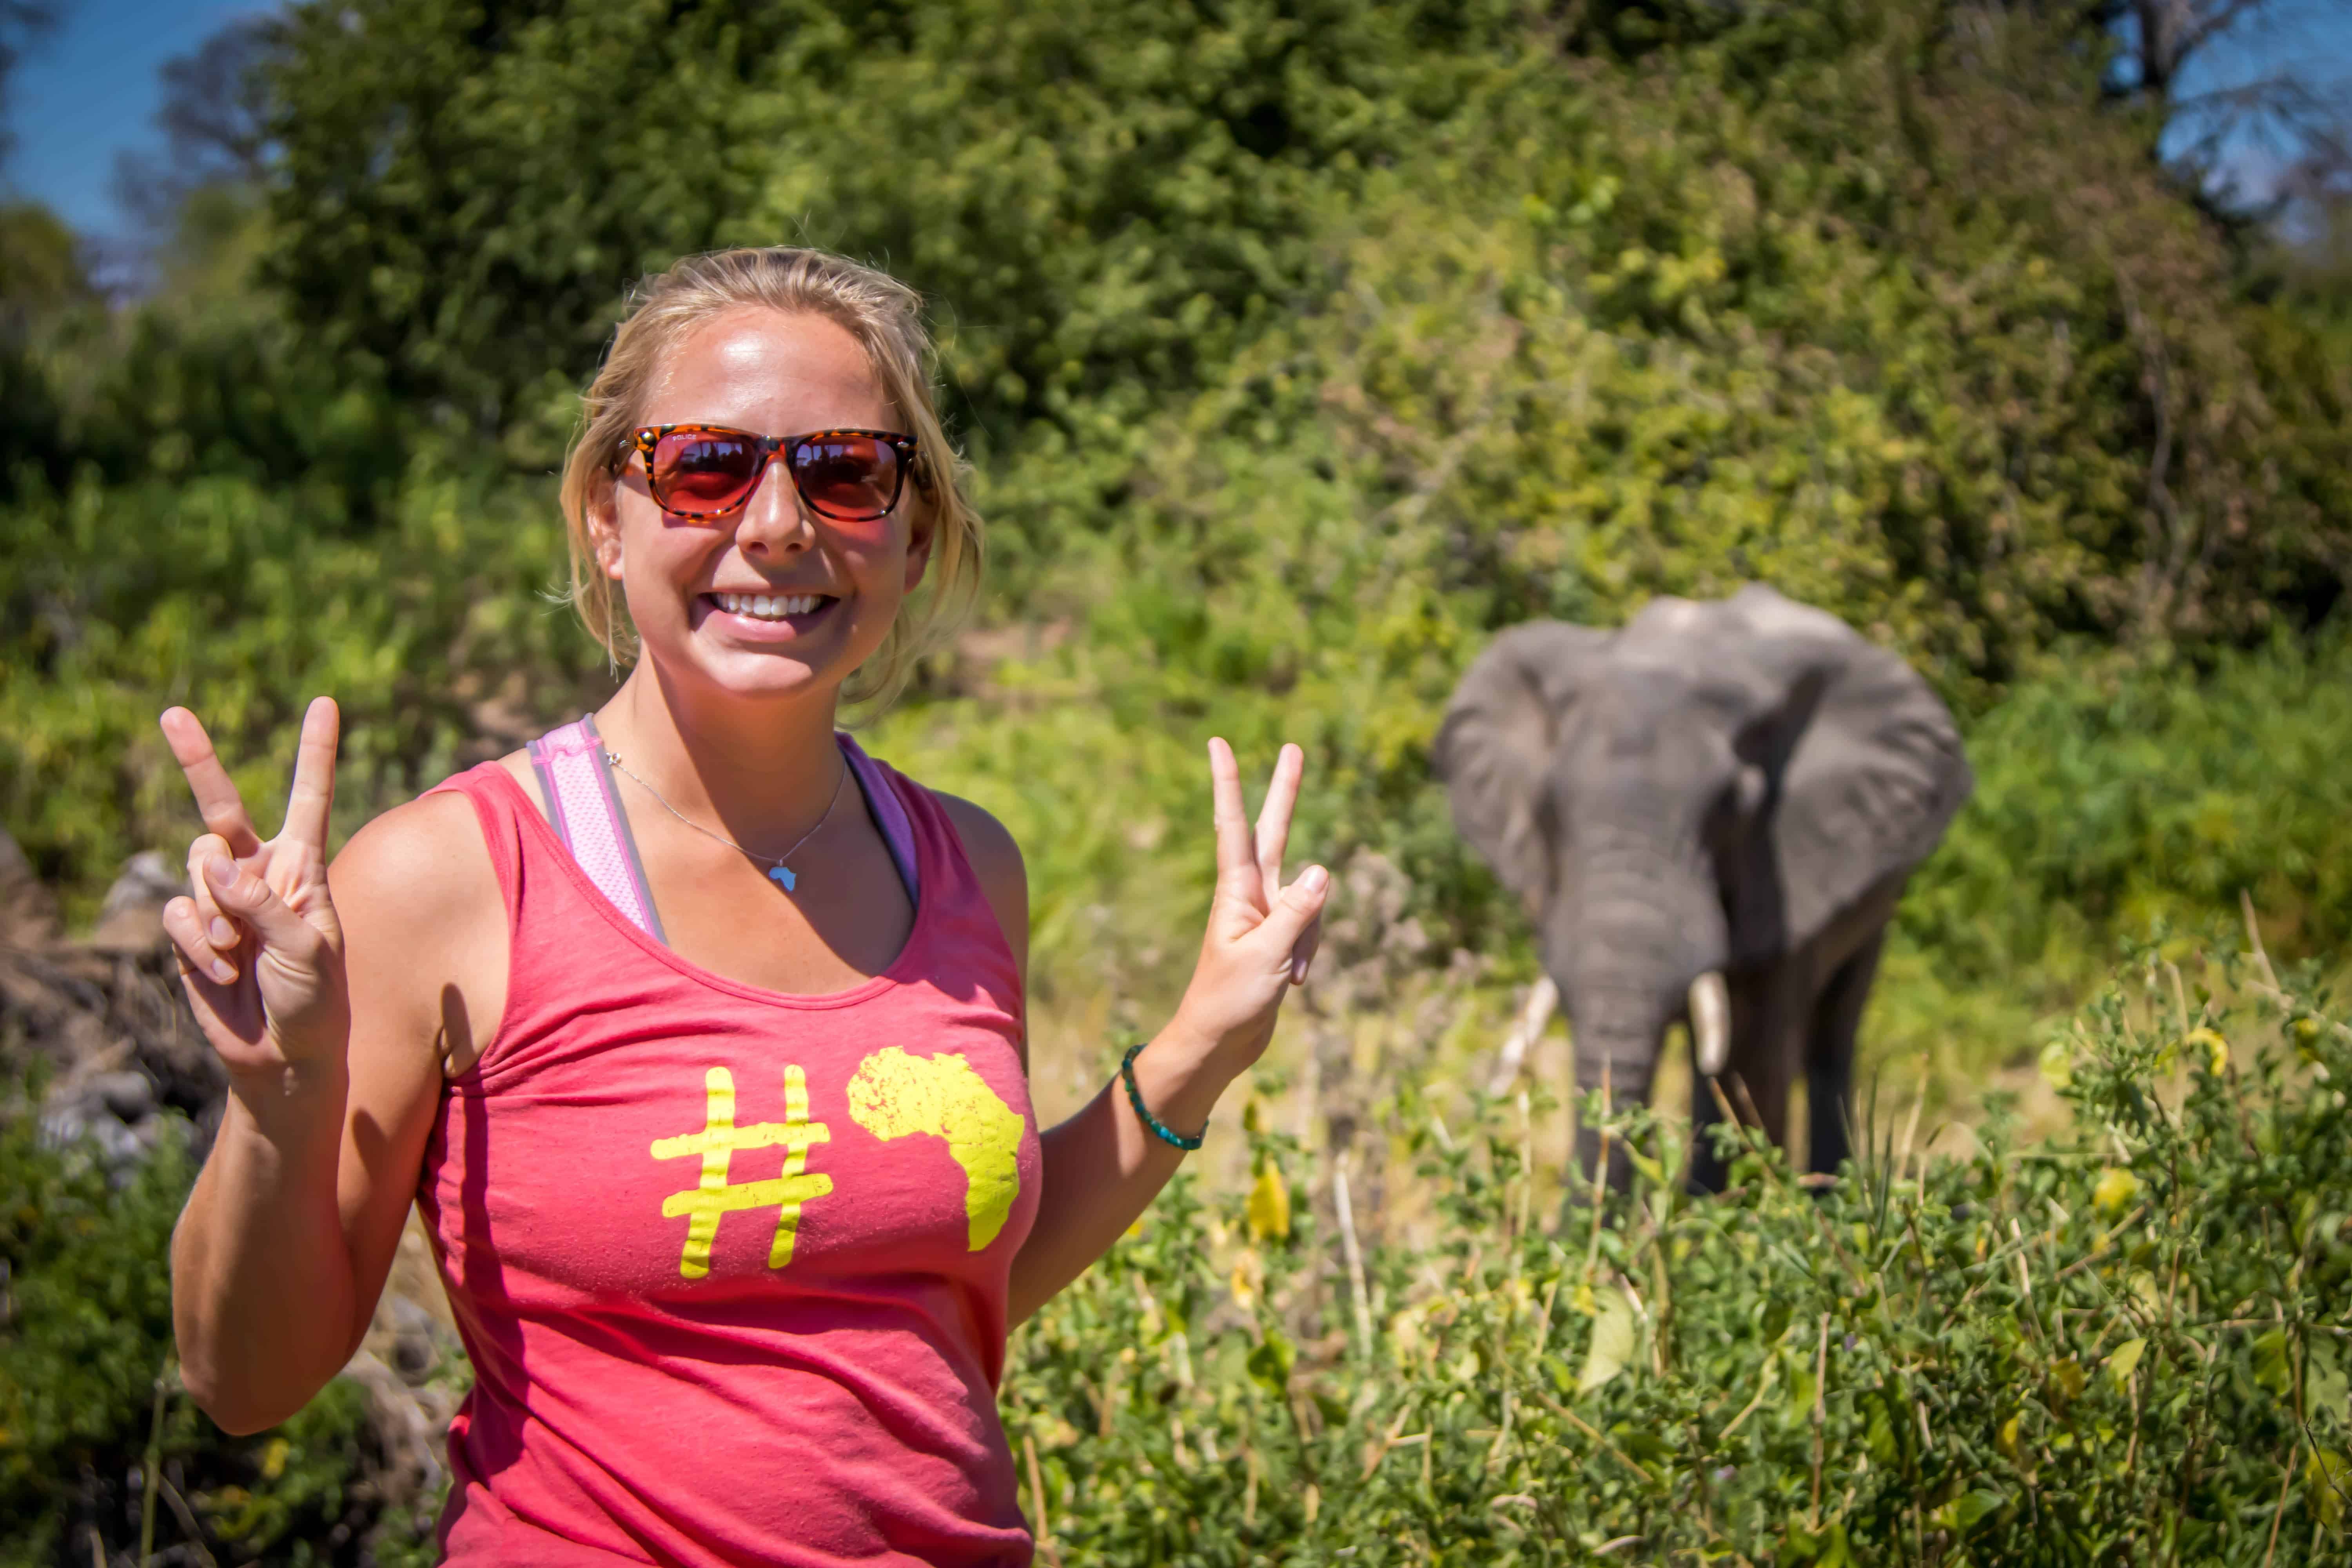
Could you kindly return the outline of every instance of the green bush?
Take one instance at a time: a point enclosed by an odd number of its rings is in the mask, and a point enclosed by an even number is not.
[[[2072,1131],[2035,1148],[2011,1145],[1996,1116],[1972,1156],[1927,1159],[1911,1129],[1866,1128],[1866,1153],[1834,1186],[1807,1188],[1768,1150],[1741,1153],[1721,1197],[1682,1194],[1683,1133],[1655,1117],[1585,1108],[1636,1152],[1637,1182],[1606,1218],[1573,1205],[1545,1224],[1524,1154],[1528,1110],[1479,1101],[1450,1129],[1427,1089],[1403,1086],[1354,1159],[1356,1237],[1336,1235],[1329,1159],[1307,1160],[1286,1137],[1254,1131],[1254,1189],[1212,1196],[1181,1183],[1112,1254],[1021,1331],[1003,1402],[1009,1431],[1066,1563],[1570,1563],[1609,1551],[1640,1562],[2287,1564],[2344,1561],[2351,1478],[2352,1141],[2344,1131],[2352,1034],[2242,959],[2182,974],[2149,953],[2043,1059],[2075,1110]]]
[[[170,1121],[152,1155],[111,1175],[88,1145],[54,1149],[40,1141],[36,1117],[21,1103],[0,1107],[0,1563],[12,1568],[88,1562],[92,1531],[114,1552],[131,1551],[142,1537],[165,1544],[187,1538],[177,1510],[185,1508],[223,1561],[308,1564],[355,1563],[376,1521],[361,1479],[367,1446],[364,1393],[338,1382],[284,1426],[246,1438],[226,1438],[178,1391],[173,1352],[167,1243],[193,1173],[183,1121]],[[378,1561],[386,1561],[415,1535],[409,1521],[393,1516],[378,1532]],[[158,1478],[158,1501],[144,1497],[148,1476]]]
[[[1533,1104],[1467,1100],[1418,1065],[1397,1076],[1349,1158],[1353,1235],[1342,1234],[1332,1201],[1333,1162],[1244,1114],[1254,1179],[1223,1191],[1182,1176],[1118,1247],[1015,1335],[1002,1402],[1033,1524],[1044,1517],[1051,1563],[1575,1562],[1614,1542],[1637,1559],[1800,1563],[2312,1564],[2343,1560],[2351,1479],[2352,1141],[2344,1132],[2352,1035],[2301,976],[2277,987],[2262,961],[2200,962],[2180,942],[2140,954],[2042,1058],[2074,1113],[2069,1131],[2036,1147],[2011,1143],[1998,1107],[1971,1153],[1927,1155],[1929,1125],[1864,1122],[1862,1156],[1833,1186],[1802,1182],[1769,1149],[1741,1152],[1721,1197],[1683,1194],[1684,1128],[1652,1114],[1584,1106],[1636,1152],[1634,1188],[1595,1212],[1530,1160]],[[0,1129],[0,1253],[11,1265],[0,1375],[0,1562],[65,1562],[91,1526],[119,1548],[137,1538],[139,1471],[150,1449],[227,1561],[415,1561],[415,1523],[404,1511],[371,1525],[360,1393],[340,1383],[278,1433],[226,1440],[175,1394],[155,1403],[170,1345],[163,1247],[188,1173],[174,1142],[117,1188],[83,1155],[42,1149],[21,1114]],[[156,1540],[182,1538],[168,1510]]]
[[[1937,953],[1955,985],[2008,984],[2061,952],[2079,969],[2112,931],[2235,909],[2242,889],[2261,910],[2266,936],[2308,952],[2337,953],[2352,937],[2352,849],[2341,829],[2352,814],[2352,781],[2340,763],[2352,742],[2352,639],[2342,628],[2221,658],[2201,673],[2173,660],[2136,668],[2074,669],[2021,685],[1968,731],[1978,789],[1940,850],[1911,885],[1900,919],[1906,938]]]

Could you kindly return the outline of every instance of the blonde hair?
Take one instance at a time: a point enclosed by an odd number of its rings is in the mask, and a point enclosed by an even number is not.
[[[982,521],[968,498],[969,467],[950,445],[939,416],[932,376],[934,358],[917,292],[878,270],[814,248],[739,247],[688,257],[636,286],[599,371],[583,395],[580,423],[563,468],[560,498],[568,530],[572,605],[615,662],[634,659],[637,643],[611,581],[598,566],[590,513],[622,471],[649,388],[669,351],[695,328],[730,310],[744,307],[822,315],[856,338],[882,390],[918,443],[912,471],[919,519],[932,542],[923,585],[901,608],[881,648],[853,676],[845,696],[879,708],[901,690],[918,661],[950,637],[978,595],[983,558]]]

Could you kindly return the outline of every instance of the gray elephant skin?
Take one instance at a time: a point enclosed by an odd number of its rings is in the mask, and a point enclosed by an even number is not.
[[[1667,1027],[1688,1023],[1695,1054],[1693,1185],[1718,1190],[1724,1175],[1706,1129],[1720,1119],[1706,1077],[1717,1077],[1735,1106],[1743,1089],[1764,1132],[1784,1146],[1789,1092],[1801,1071],[1808,1083],[1810,1169],[1832,1173],[1847,1154],[1853,1041],[1890,921],[1910,871],[1931,851],[1974,784],[1950,711],[1914,669],[1830,614],[1753,584],[1723,601],[1653,600],[1619,631],[1534,622],[1502,631],[1460,680],[1436,740],[1435,759],[1459,831],[1524,903],[1535,923],[1543,967],[1572,1026],[1576,1087],[1646,1101]],[[1588,1173],[1599,1152],[1597,1132],[1580,1131],[1579,1154]],[[1613,1184],[1627,1179],[1622,1152],[1611,1161]]]

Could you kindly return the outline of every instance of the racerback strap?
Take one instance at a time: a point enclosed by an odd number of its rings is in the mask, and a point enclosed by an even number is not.
[[[530,742],[528,754],[541,789],[550,824],[582,870],[616,909],[656,941],[667,943],[625,812],[621,808],[604,747],[589,715]],[[913,828],[907,812],[887,773],[847,734],[836,732],[837,742],[884,840],[912,904],[919,896]]]

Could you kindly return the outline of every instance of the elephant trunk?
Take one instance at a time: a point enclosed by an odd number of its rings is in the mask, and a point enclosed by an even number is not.
[[[1702,1068],[1728,1056],[1728,998],[1720,973],[1727,940],[1721,907],[1710,882],[1675,865],[1653,865],[1622,884],[1607,875],[1582,880],[1589,898],[1548,932],[1548,965],[1558,977],[1573,1034],[1576,1085],[1583,1094],[1606,1087],[1614,1104],[1648,1101],[1666,1028],[1687,1016]],[[1579,1130],[1579,1160],[1588,1173],[1601,1152],[1597,1128]],[[1612,1152],[1608,1179],[1612,1187],[1623,1185],[1630,1173],[1622,1151]]]
[[[1580,1096],[1603,1090],[1612,1107],[1648,1102],[1662,1036],[1673,1007],[1647,990],[1586,990],[1580,994],[1572,1018],[1574,1077]],[[1612,1191],[1625,1190],[1632,1179],[1632,1164],[1624,1144],[1612,1141],[1604,1145],[1599,1122],[1579,1112],[1575,1146],[1579,1169],[1590,1177],[1606,1155],[1606,1186]],[[1569,1195],[1572,1202],[1581,1195],[1572,1184]]]
[[[1572,1019],[1575,1070],[1579,1089],[1609,1089],[1613,1099],[1646,1101],[1663,1034],[1671,1016],[1672,1007],[1646,990],[1586,988],[1576,996]]]

